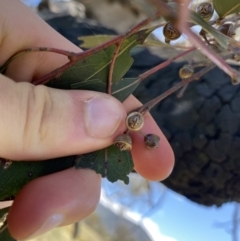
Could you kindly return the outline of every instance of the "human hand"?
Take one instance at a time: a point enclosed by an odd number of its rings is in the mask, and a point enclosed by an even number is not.
[[[2,92],[0,96],[0,108],[1,112],[0,127],[0,156],[14,161],[23,160],[39,160],[84,153],[101,149],[111,144],[116,136],[123,133],[125,127],[126,113],[138,107],[140,104],[134,97],[130,97],[122,104],[112,97],[105,94],[91,91],[71,90],[60,90],[48,88],[44,86],[34,86],[28,82],[41,76],[66,63],[68,59],[63,56],[45,52],[29,54],[15,60],[11,63],[6,72],[6,76],[0,75],[0,88]],[[8,218],[9,229],[13,237],[20,240],[39,235],[55,227],[69,224],[81,220],[90,214],[95,208],[99,200],[100,190],[100,176],[91,170],[83,170],[69,169],[64,171],[35,179],[24,187],[17,196],[10,210]],[[25,48],[42,46],[58,48],[78,52],[79,48],[75,46],[52,29],[19,1],[15,0],[8,1],[0,0],[0,66],[13,54]],[[174,160],[173,153],[166,139],[148,113],[145,117],[145,124],[143,131],[147,133],[155,133],[161,137],[160,148],[149,151],[145,148],[141,137],[136,132],[132,135],[134,144],[132,151],[135,170],[144,177],[150,180],[162,180],[169,175],[173,167]]]

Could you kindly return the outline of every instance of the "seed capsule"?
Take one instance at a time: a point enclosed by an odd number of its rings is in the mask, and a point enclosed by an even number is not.
[[[130,135],[128,134],[123,134],[121,135],[115,139],[114,144],[121,150],[119,151],[124,151],[131,150],[132,148],[132,139]]]
[[[179,75],[181,79],[185,79],[190,77],[194,74],[194,70],[191,65],[184,65],[179,71]]]
[[[175,40],[179,38],[181,35],[181,34],[173,24],[174,23],[169,22],[167,23],[166,24],[163,29],[163,34],[165,38],[165,42],[168,43],[170,43],[171,40]]]
[[[220,32],[229,37],[233,37],[231,36],[235,35],[234,30],[233,24],[226,24],[219,26],[218,29]]]
[[[158,148],[159,146],[160,139],[159,136],[158,136],[154,134],[147,134],[144,138],[144,142],[146,146],[149,150],[152,149]]]
[[[133,112],[129,113],[126,119],[126,125],[128,129],[128,130],[133,131],[138,131],[143,127],[144,123],[144,116],[139,112]]]
[[[213,15],[214,11],[213,5],[211,3],[207,2],[203,2],[199,4],[196,10],[196,14],[197,12],[205,21],[209,21]]]

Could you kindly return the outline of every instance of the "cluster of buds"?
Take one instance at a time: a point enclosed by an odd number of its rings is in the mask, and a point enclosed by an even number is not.
[[[168,44],[169,44],[173,41],[173,45],[177,44],[181,44],[186,38],[182,34],[177,28],[175,25],[175,22],[171,21],[170,22],[166,22],[162,29],[161,37],[158,36],[159,40]],[[207,22],[213,22],[218,18],[218,14],[216,12],[212,3],[205,1],[207,2],[202,2],[195,7],[189,7],[193,10]],[[216,26],[213,25],[217,30],[231,38],[235,35],[235,28],[233,23],[221,23],[218,21]],[[189,21],[189,25],[193,32],[200,34],[201,36],[206,36],[207,32],[205,32],[205,30],[197,28],[197,25],[193,24]],[[205,41],[207,39],[204,37]]]
[[[127,130],[126,132],[115,139],[114,144],[122,151],[131,150],[132,148],[132,139],[129,133],[130,131],[138,132],[142,135],[144,136],[144,142],[147,148],[147,149],[151,149],[158,148],[159,146],[160,139],[157,135],[153,134],[144,134],[141,130],[144,124],[144,116],[139,112],[132,112],[130,113],[129,113],[126,119],[126,124]]]
[[[178,40],[182,35],[177,28],[174,23],[170,21],[165,24],[163,28],[163,34],[165,41],[165,43],[170,44],[171,41]],[[205,21],[209,21],[212,17],[214,13],[214,9],[212,4],[208,2],[201,2],[197,7],[195,11],[196,11],[196,13],[200,15]]]

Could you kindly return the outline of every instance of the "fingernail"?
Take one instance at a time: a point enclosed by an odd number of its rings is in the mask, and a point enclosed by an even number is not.
[[[64,219],[62,215],[60,214],[55,214],[53,215],[45,221],[43,225],[36,231],[31,235],[25,239],[20,241],[24,241],[32,239],[45,233],[49,231],[54,228],[58,227],[63,221]]]
[[[119,109],[119,105],[116,102],[109,98],[105,97],[99,97],[86,101],[85,104],[86,108],[85,109],[85,120],[88,134],[91,136],[99,138],[107,138],[113,135],[118,128],[120,124],[123,117],[123,115],[122,110]]]

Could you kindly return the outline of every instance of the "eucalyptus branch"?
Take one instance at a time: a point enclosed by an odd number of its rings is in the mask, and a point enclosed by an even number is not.
[[[59,49],[52,48],[50,47],[38,47],[30,48],[20,51],[9,58],[4,65],[0,67],[0,72],[3,72],[13,60],[23,55],[24,54],[36,52],[51,52],[60,54],[64,55],[68,57],[70,61],[64,65],[58,68],[38,79],[33,81],[33,84],[37,85],[46,83],[52,78],[56,77],[61,74],[70,67],[74,65],[77,62],[93,54],[97,53],[97,52],[105,49],[111,45],[118,44],[126,38],[135,33],[142,28],[161,16],[161,12],[159,11],[151,18],[147,18],[132,28],[124,34],[117,36],[114,38],[102,44],[90,49],[83,52],[76,53]]]
[[[177,25],[178,29],[182,29],[187,26],[187,21],[185,20],[188,20],[190,15],[190,10],[189,12],[188,6],[191,0],[180,0],[179,8],[179,12],[178,16]]]
[[[154,20],[160,17],[162,12],[158,11],[154,16],[153,18],[147,18],[132,28],[126,33],[118,36],[100,45],[85,51],[77,54],[73,56],[71,56],[71,61],[64,65],[59,68],[56,69],[44,76],[38,79],[33,82],[35,85],[43,84],[47,83],[50,79],[61,74],[62,73],[67,69],[72,66],[78,61],[87,57],[101,50],[103,50],[110,46],[110,45],[117,44],[124,39],[135,33],[142,28]]]
[[[240,75],[237,71],[232,68],[218,55],[211,49],[201,41],[201,39],[186,26],[183,26],[183,29],[179,30],[183,33],[187,35],[191,43],[193,43],[193,45],[200,49],[202,53],[206,56],[213,62],[221,69],[231,77],[233,81],[236,81],[233,83],[240,83]]]
[[[233,69],[222,59],[207,46],[196,34],[191,31],[187,24],[188,17],[190,14],[190,10],[186,7],[185,3],[184,5],[178,4],[179,12],[178,16],[179,22],[177,25],[179,31],[187,36],[192,44],[196,47],[200,49],[202,53],[206,56],[212,61],[220,68],[232,78],[232,83],[236,84],[240,83],[240,75],[237,71]],[[211,30],[210,32],[216,36],[216,39],[221,41],[225,47],[229,45],[230,43],[234,44],[237,41],[234,41],[230,38],[220,33],[211,26],[206,23],[205,22],[204,26],[207,31]],[[160,0],[152,0],[156,3],[157,2],[159,6],[159,8],[165,9],[164,11],[170,16],[172,15],[173,9],[168,5],[164,3]],[[201,21],[201,19],[196,13],[192,12],[191,15],[191,20],[194,20],[194,22],[198,22],[198,25],[200,21],[202,24],[204,20]],[[182,4],[184,1],[187,5],[189,2],[189,0],[185,1],[180,0]],[[205,25],[208,25],[208,27],[206,26]]]
[[[185,51],[170,59],[169,59],[162,63],[158,65],[144,73],[139,76],[142,80],[145,79],[157,71],[163,68],[164,68],[177,59],[178,59],[182,57],[195,50],[197,49],[195,47],[191,47],[191,48]]]
[[[36,52],[51,52],[67,56],[70,60],[72,57],[77,55],[78,54],[70,51],[65,51],[65,50],[48,47],[34,47],[32,48],[28,48],[20,51],[16,53],[7,60],[0,68],[0,73],[1,73],[6,70],[6,69],[11,62],[17,58],[22,56],[23,55]]]
[[[188,84],[194,80],[198,80],[198,79],[216,66],[214,63],[209,64],[209,65],[190,77],[182,80],[182,81],[178,83],[168,90],[162,94],[146,103],[134,111],[139,112],[143,114],[144,115],[145,113],[150,111],[154,106],[167,97],[176,91],[180,89]],[[233,56],[232,55],[230,52],[230,54],[225,54],[227,55],[223,56],[223,59],[227,59]]]
[[[180,82],[175,85],[165,92],[157,97],[153,99],[137,109],[134,111],[142,113],[143,115],[150,111],[154,106],[167,97],[173,93],[180,89],[194,80],[198,80],[198,79],[209,71],[216,66],[214,63],[211,64],[195,74],[191,77],[184,79]]]

